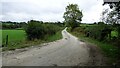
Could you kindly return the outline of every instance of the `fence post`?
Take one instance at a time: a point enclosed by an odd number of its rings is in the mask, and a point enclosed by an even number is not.
[[[6,48],[8,44],[8,34],[6,37]]]

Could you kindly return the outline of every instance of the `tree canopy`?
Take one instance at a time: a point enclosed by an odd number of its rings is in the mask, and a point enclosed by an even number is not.
[[[80,25],[78,24],[81,23],[83,15],[81,10],[80,12],[78,5],[76,4],[69,4],[66,8],[66,13],[65,11],[63,17],[65,20],[64,21],[66,26],[71,26],[69,27],[74,28]]]

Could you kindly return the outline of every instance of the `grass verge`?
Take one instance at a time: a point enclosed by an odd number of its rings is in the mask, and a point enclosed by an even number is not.
[[[120,63],[119,59],[120,55],[120,49],[119,48],[108,43],[98,41],[98,40],[93,39],[89,37],[85,37],[84,34],[77,31],[74,31],[74,30],[71,32],[69,27],[67,31],[69,32],[80,39],[81,40],[91,44],[96,45],[101,48],[101,49],[103,53],[108,59],[108,61],[109,59],[108,64],[119,64]]]
[[[59,31],[54,35],[50,36],[45,39],[47,43],[48,42],[51,42],[57,40],[62,39],[62,36],[61,31]]]

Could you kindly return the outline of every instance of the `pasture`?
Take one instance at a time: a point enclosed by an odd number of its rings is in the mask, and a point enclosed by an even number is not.
[[[8,34],[8,45],[14,45],[16,43],[24,41],[26,39],[26,35],[24,30],[1,30],[0,32],[2,32],[2,44],[4,45],[6,41],[6,37]]]
[[[27,40],[26,36],[27,38],[26,33],[24,30],[12,30],[8,29],[10,30],[0,30],[0,34],[2,34],[2,38],[0,39],[2,39],[1,43],[2,41],[2,46],[4,46],[2,50],[5,51],[9,50],[13,50],[21,48],[23,48],[36,45],[46,42],[51,42],[62,38],[61,30],[63,29],[61,29],[53,35],[48,36],[47,35],[45,39],[39,40],[35,39],[37,40],[31,40],[33,41]],[[6,48],[6,37],[8,34],[8,44]]]

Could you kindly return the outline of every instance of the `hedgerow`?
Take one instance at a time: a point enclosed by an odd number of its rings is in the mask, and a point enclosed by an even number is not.
[[[57,25],[53,24],[51,24],[47,23],[47,24],[39,22],[33,21],[29,21],[25,30],[27,35],[27,39],[30,40],[41,39],[45,39],[45,37],[53,35],[61,29],[61,27]]]

